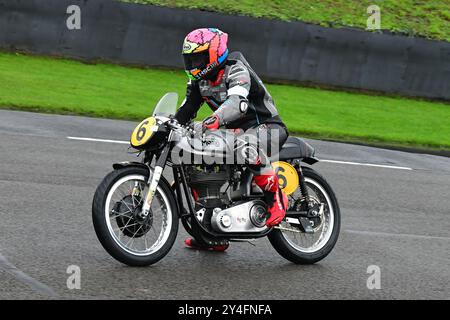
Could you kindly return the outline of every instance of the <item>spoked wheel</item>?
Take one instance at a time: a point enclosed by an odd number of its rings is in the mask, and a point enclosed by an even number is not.
[[[336,197],[332,189],[323,177],[309,167],[302,168],[303,174],[308,191],[308,199],[303,198],[299,187],[294,193],[289,196],[289,207],[288,211],[300,211],[300,207],[307,208],[312,214],[307,220],[309,225],[306,233],[304,228],[295,223],[290,223],[285,220],[269,234],[269,240],[278,253],[287,259],[295,263],[302,264],[312,264],[321,260],[327,256],[333,248],[338,238],[340,229],[340,211]]]
[[[111,172],[98,187],[94,197],[92,212],[95,231],[103,247],[115,258],[123,263],[133,266],[145,266],[155,263],[164,257],[170,250],[175,240],[178,229],[178,216],[172,192],[165,182],[161,181],[156,192],[148,215],[142,215],[143,200],[147,192],[148,173],[146,169],[138,167],[129,167]]]
[[[118,237],[120,237],[121,233],[132,239],[137,239],[143,236],[147,237],[147,234],[150,230],[153,224],[153,215],[152,211],[147,217],[141,217],[140,215],[142,207],[142,199],[140,195],[132,195],[134,194],[125,196],[119,201],[115,202],[111,211],[110,220],[111,223],[114,218],[117,226],[115,229],[117,232]],[[138,192],[142,193],[145,185],[140,181],[134,181],[135,186],[132,188],[138,188]],[[148,249],[146,241],[145,243],[144,251]],[[147,241],[146,237],[144,240]]]

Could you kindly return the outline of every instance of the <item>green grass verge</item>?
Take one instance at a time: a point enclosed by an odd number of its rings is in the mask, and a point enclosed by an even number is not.
[[[56,59],[7,53],[0,53],[0,106],[33,111],[77,114],[101,117],[140,120],[149,115],[155,104],[163,94],[169,91],[177,92],[180,96],[180,102],[184,95],[187,78],[183,72],[166,70],[132,68],[108,64],[87,64],[71,60]],[[306,136],[325,139],[433,148],[450,150],[450,105],[411,99],[369,95],[273,84],[267,86],[276,102],[281,115],[291,132],[296,132]],[[212,112],[205,105],[199,114],[200,119]]]
[[[278,0],[210,0],[206,1],[202,0],[120,0],[122,1],[194,9],[201,9],[232,14],[239,14],[257,17],[275,18],[287,21],[292,20],[298,20],[330,27],[338,27],[347,26],[365,29],[368,16],[367,11],[368,6],[375,4],[381,8],[381,29],[434,39],[450,41],[450,5],[448,0],[427,0],[423,1],[411,0]]]

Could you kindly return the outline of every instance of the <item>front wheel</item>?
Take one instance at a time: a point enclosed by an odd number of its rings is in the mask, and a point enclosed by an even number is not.
[[[308,202],[311,206],[315,206],[320,209],[317,216],[308,220],[311,227],[308,233],[304,232],[297,224],[289,223],[285,220],[268,235],[269,240],[277,252],[282,256],[292,262],[299,264],[313,264],[323,259],[331,252],[337,241],[340,230],[340,211],[337,199],[332,189],[325,179],[315,171],[307,167],[303,167],[302,172],[305,182],[308,192]],[[289,196],[289,211],[295,211],[306,200],[301,193],[300,188]]]
[[[142,207],[147,190],[148,170],[140,167],[126,167],[115,171],[107,175],[98,187],[95,193],[92,206],[92,215],[94,227],[99,240],[107,252],[118,261],[131,266],[146,266],[156,263],[168,253],[173,245],[178,231],[178,220],[177,207],[171,190],[165,181],[161,180],[156,192],[148,215],[144,216],[142,212]]]

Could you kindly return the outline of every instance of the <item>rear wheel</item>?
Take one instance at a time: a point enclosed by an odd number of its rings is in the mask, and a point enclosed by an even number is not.
[[[317,216],[308,219],[311,228],[309,233],[304,232],[297,224],[289,223],[285,220],[268,235],[269,240],[277,252],[286,259],[298,264],[313,264],[323,259],[331,252],[337,241],[340,229],[340,212],[338,203],[335,195],[329,184],[322,176],[312,169],[307,167],[303,167],[302,172],[308,191],[308,201],[311,207],[317,208]],[[295,211],[306,199],[303,198],[299,188],[293,194],[289,196],[289,211]]]
[[[142,215],[142,205],[147,192],[148,170],[138,167],[127,167],[112,172],[107,175],[98,187],[93,199],[92,214],[95,231],[102,245],[110,255],[121,262],[131,266],[146,266],[156,263],[168,253],[173,245],[178,231],[178,217],[176,204],[171,190],[165,181],[161,180],[156,192],[148,216]]]

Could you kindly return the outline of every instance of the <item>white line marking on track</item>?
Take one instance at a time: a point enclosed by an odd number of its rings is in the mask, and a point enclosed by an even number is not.
[[[329,163],[340,164],[353,165],[362,166],[375,167],[392,169],[403,170],[413,170],[412,168],[406,167],[396,166],[386,165],[376,164],[366,163],[362,163],[346,161],[331,160],[323,159],[319,159],[319,162]],[[129,145],[128,141],[113,140],[105,139],[88,138],[82,137],[67,137],[68,139],[75,140],[84,141],[97,142],[110,143],[121,144],[125,144]]]
[[[125,144],[129,144],[129,142],[127,141],[112,140],[104,139],[89,138],[77,137],[67,137],[68,139],[75,140],[84,141],[99,142],[108,143]]]
[[[425,235],[403,234],[388,233],[382,232],[363,231],[353,230],[345,230],[346,233],[361,235],[372,236],[396,237],[407,238],[419,239],[436,240],[450,240],[450,237],[431,236]]]
[[[406,167],[397,166],[385,165],[378,164],[364,163],[353,162],[343,161],[331,160],[319,159],[319,162],[333,163],[338,164],[343,164],[352,165],[363,166],[376,167],[392,169],[405,170],[413,170],[412,168]]]
[[[12,275],[19,281],[29,286],[34,290],[42,294],[52,297],[58,297],[58,295],[53,289],[46,285],[38,281],[20,270],[10,262],[2,255],[0,253],[0,269]]]

